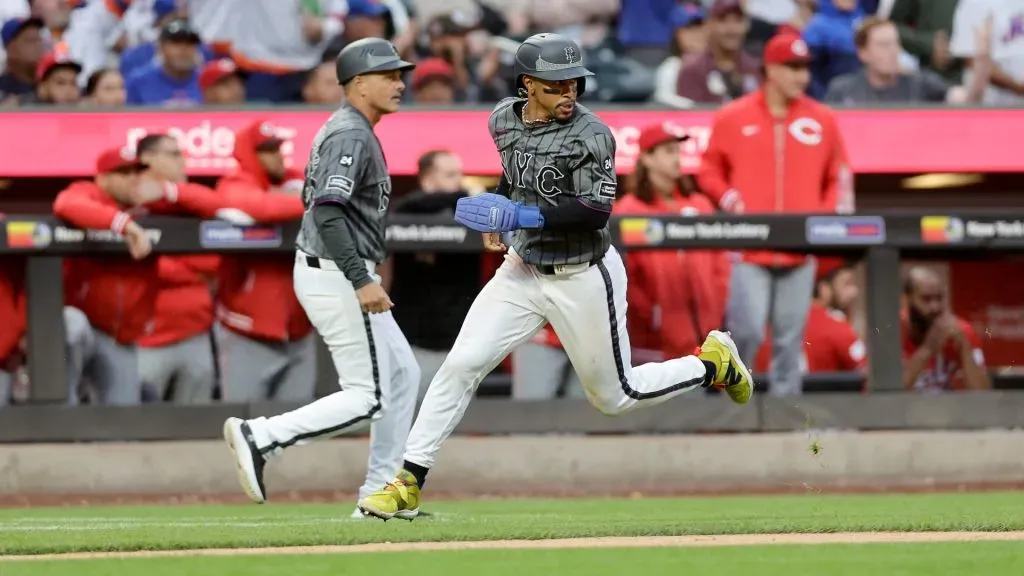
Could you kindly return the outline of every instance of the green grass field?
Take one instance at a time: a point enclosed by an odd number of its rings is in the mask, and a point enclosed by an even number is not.
[[[1024,492],[926,495],[746,497],[674,499],[544,500],[489,500],[425,503],[434,516],[411,522],[349,519],[352,504],[236,506],[80,507],[0,510],[0,554],[13,555],[92,551],[183,550],[202,548],[241,548],[398,542],[465,541],[694,534],[811,533],[892,531],[1024,531]],[[860,574],[884,575],[985,574],[1024,575],[1024,542],[1006,542],[792,545],[717,547],[488,550],[156,558],[0,561],[0,576],[60,574],[95,576],[103,574],[188,575],[275,574],[317,575],[358,574],[415,566],[411,574],[452,576],[465,568],[477,574],[587,575],[637,573],[652,576],[682,569],[690,574],[790,576]]]

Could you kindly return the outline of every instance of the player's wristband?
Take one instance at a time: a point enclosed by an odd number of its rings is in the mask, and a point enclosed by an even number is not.
[[[539,207],[519,206],[517,212],[517,220],[518,228],[526,228],[541,229],[544,225],[544,218],[540,211]]]

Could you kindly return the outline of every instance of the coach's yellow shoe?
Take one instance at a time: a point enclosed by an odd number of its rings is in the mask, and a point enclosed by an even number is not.
[[[753,394],[754,384],[750,373],[740,357],[734,342],[727,332],[712,330],[696,353],[699,359],[712,363],[717,369],[712,383],[715,387],[724,388],[728,396],[737,404],[744,404],[748,402]]]
[[[398,518],[411,521],[418,515],[420,490],[415,477],[404,469],[399,471],[395,480],[389,483],[382,489],[366,497],[358,502],[358,507],[363,513],[386,521],[392,518]]]

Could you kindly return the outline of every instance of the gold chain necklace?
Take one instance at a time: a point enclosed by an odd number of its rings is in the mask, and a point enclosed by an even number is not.
[[[532,126],[549,123],[553,121],[553,118],[533,120],[532,121],[527,119],[525,113],[527,105],[526,107],[525,103],[521,111],[521,118],[523,123],[528,126]]]

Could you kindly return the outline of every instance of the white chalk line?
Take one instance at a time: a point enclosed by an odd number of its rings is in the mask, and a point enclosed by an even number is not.
[[[117,552],[92,552],[34,555],[12,555],[0,556],[0,562],[51,560],[82,560],[230,556],[250,556],[397,552],[520,549],[646,548],[725,546],[860,544],[957,542],[1004,541],[1024,541],[1024,531],[1008,532],[872,532],[720,535],[708,536],[693,535],[687,536],[607,537],[536,540],[506,540],[459,542],[432,542],[382,543],[341,546],[337,545],[252,548]]]

